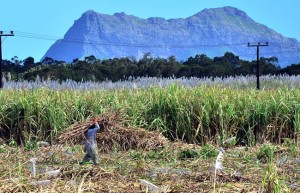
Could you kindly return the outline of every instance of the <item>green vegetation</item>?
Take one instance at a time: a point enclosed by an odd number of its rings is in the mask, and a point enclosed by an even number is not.
[[[280,176],[277,171],[277,168],[273,162],[270,162],[266,167],[264,170],[264,174],[262,184],[262,192],[271,193],[284,193],[291,192],[289,187],[286,184],[284,180],[285,179],[280,178]]]
[[[182,159],[191,158],[195,158],[199,157],[199,154],[197,150],[189,149],[185,150],[184,150],[180,152],[179,158]]]
[[[267,140],[277,143],[282,143],[284,138],[299,140],[300,122],[299,116],[300,108],[300,91],[291,89],[263,90],[259,92],[249,89],[241,90],[212,86],[203,86],[192,88],[181,87],[175,83],[166,88],[152,87],[147,89],[99,91],[59,91],[42,89],[32,90],[0,90],[0,137],[7,140],[14,140],[19,144],[27,145],[29,149],[34,147],[35,141],[42,140],[53,141],[58,133],[76,121],[83,121],[90,116],[94,116],[104,112],[121,111],[126,124],[159,131],[172,140],[179,139],[189,143],[196,143],[205,144],[209,142],[220,144],[225,140],[236,135],[236,144],[253,145]]]
[[[214,185],[217,192],[299,192],[299,173],[300,93],[299,89],[280,88],[257,91],[253,89],[237,89],[221,86],[208,86],[188,87],[172,84],[164,88],[151,86],[146,89],[112,89],[108,91],[90,89],[86,91],[72,90],[24,89],[8,89],[0,90],[0,159],[3,166],[0,170],[0,191],[9,192],[17,191],[30,192],[54,191],[75,192],[89,191],[94,192],[146,192],[148,188],[142,187],[138,179],[144,179],[169,192],[204,192],[211,191]],[[100,166],[95,168],[92,164],[78,165],[85,153],[81,146],[55,145],[58,133],[78,121],[84,121],[88,118],[107,112],[119,112],[122,123],[129,128],[136,126],[161,132],[171,140],[161,147],[149,150],[143,149],[130,149],[122,152],[115,143],[109,152],[100,154]],[[218,152],[218,146],[222,146],[227,149],[222,159],[222,172],[216,172],[214,179],[212,173]],[[33,157],[37,158],[37,177],[31,177],[29,161]],[[59,169],[60,173],[55,177],[45,173],[48,169],[52,171]],[[40,140],[52,142],[53,145],[42,147],[38,145]],[[45,185],[36,185],[37,182],[49,183]],[[181,141],[196,144],[186,144]]]
[[[63,61],[57,61],[47,57],[41,62],[34,62],[34,58],[29,57],[24,60],[19,60],[16,56],[11,60],[5,60],[4,62],[3,70],[5,73],[5,77],[10,80],[35,80],[37,76],[43,79],[47,79],[64,81],[68,79],[79,81],[99,81],[110,80],[114,81],[125,80],[138,77],[187,77],[222,77],[240,75],[251,75],[256,73],[256,61],[249,61],[243,60],[228,51],[224,56],[211,58],[203,54],[200,54],[193,57],[189,57],[186,61],[177,61],[175,57],[171,55],[168,59],[160,58],[152,58],[149,52],[147,53],[139,60],[129,57],[100,60],[92,56],[85,57],[83,60],[75,59],[69,64]],[[286,72],[278,66],[278,60],[276,57],[266,58],[261,57],[260,60],[260,71],[262,75],[269,74],[277,74],[281,69],[283,73]]]
[[[203,146],[202,147],[201,152],[200,152],[202,156],[204,159],[208,159],[212,158],[217,157],[218,153],[212,145],[208,144],[207,144]]]
[[[259,91],[249,88],[255,88],[254,82],[244,77],[240,77],[241,84],[234,80],[223,80],[219,78],[213,78],[215,83],[203,83],[198,86],[191,84],[196,79],[191,79],[189,84],[181,84],[187,79],[177,79],[178,83],[163,84],[161,80],[150,80],[147,87],[137,89],[132,85],[115,87],[105,90],[93,85],[80,90],[67,89],[53,90],[44,88],[30,89],[24,86],[14,89],[6,88],[0,91],[0,159],[3,166],[0,170],[0,191],[40,192],[49,190],[59,192],[80,192],[84,191],[99,192],[148,192],[147,188],[142,187],[138,179],[145,179],[166,190],[161,192],[206,192],[212,190],[213,185],[218,192],[299,192],[299,166],[300,108],[300,89],[293,89],[293,85],[297,85],[297,81],[291,77],[291,85],[286,85],[286,77],[270,78],[263,77],[264,90]],[[114,81],[142,76],[169,77],[173,75],[177,77],[188,76],[226,76],[238,74],[251,74],[255,62],[243,61],[228,52],[223,57],[209,58],[203,55],[190,58],[185,62],[177,62],[173,56],[168,59],[154,59],[146,55],[139,62],[126,58],[101,61],[89,56],[83,60],[75,60],[69,65],[46,58],[45,63],[35,64],[33,58],[27,58],[21,68],[15,69],[14,63],[5,66],[7,72],[11,72],[12,80],[16,79],[16,69],[20,74],[21,79],[34,80],[38,74],[41,78],[46,78],[62,80],[69,79],[80,81],[109,79]],[[84,154],[81,146],[55,146],[58,134],[75,122],[83,122],[89,118],[105,112],[118,112],[121,122],[127,127],[135,126],[160,132],[171,140],[160,148],[148,150],[144,149],[131,149],[121,152],[115,143],[107,154],[101,152],[100,167],[94,167],[90,164],[82,165],[78,164]],[[276,73],[279,68],[273,65],[276,58],[266,59],[262,58],[262,73]],[[213,180],[211,172],[215,165],[220,145],[226,149],[226,154],[222,155],[222,172],[216,172]],[[37,178],[30,177],[28,159],[37,157]],[[49,169],[60,169],[60,173],[56,178],[43,172]],[[50,141],[53,146],[40,147],[38,141]],[[36,185],[37,180],[46,180],[47,185]],[[38,81],[27,84],[44,84]],[[153,81],[160,82],[154,86]],[[147,84],[141,80],[142,84]]]
[[[270,162],[274,160],[274,156],[275,156],[274,154],[276,150],[275,147],[268,145],[264,145],[264,146],[260,148],[259,152],[257,154],[257,159],[263,162]]]

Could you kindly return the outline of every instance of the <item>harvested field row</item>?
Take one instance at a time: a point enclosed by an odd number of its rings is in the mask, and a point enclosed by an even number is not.
[[[0,153],[1,166],[0,173],[0,192],[7,192],[99,192],[146,192],[146,188],[140,180],[143,179],[151,183],[160,188],[164,192],[212,192],[213,188],[214,174],[213,170],[216,157],[210,152],[215,152],[216,148],[212,146],[201,147],[193,145],[184,144],[180,142],[170,142],[161,150],[151,150],[135,149],[127,151],[112,151],[108,153],[101,153],[100,165],[96,167],[91,164],[83,165],[78,164],[84,154],[82,146],[56,146],[40,147],[37,149],[29,151],[19,148],[10,147],[4,152]],[[217,173],[216,184],[217,191],[226,192],[257,192],[261,191],[274,183],[292,192],[296,192],[300,191],[300,186],[299,182],[300,176],[300,159],[299,146],[296,152],[286,151],[288,146],[274,146],[268,143],[268,147],[274,150],[273,161],[267,162],[262,159],[258,159],[259,155],[266,150],[266,146],[259,146],[250,148],[242,147],[227,149],[225,154],[223,163],[224,169]],[[30,165],[28,160],[33,157],[37,157],[37,174],[34,178],[30,176]],[[45,174],[46,171],[59,170],[60,174],[53,176]],[[182,156],[184,152],[198,152],[190,157]],[[282,161],[286,155],[286,161]],[[269,169],[273,167],[274,171]]]
[[[274,186],[283,190],[294,192],[300,191],[300,186],[298,182],[300,178],[300,155],[299,146],[287,139],[283,146],[275,146],[271,144],[249,148],[250,147],[241,147],[227,146],[222,165],[223,169],[214,175],[214,165],[219,149],[211,145],[200,146],[193,144],[187,144],[180,141],[172,142],[163,137],[160,133],[134,128],[128,128],[119,125],[122,121],[117,113],[106,113],[98,117],[98,123],[105,129],[97,135],[97,142],[101,152],[100,166],[86,165],[78,165],[84,154],[82,146],[85,139],[82,134],[90,125],[91,120],[81,123],[75,123],[61,133],[57,140],[59,144],[51,146],[42,146],[29,150],[4,145],[0,149],[0,163],[4,166],[0,171],[0,190],[4,192],[101,192],[147,192],[149,186],[145,186],[145,181],[162,192],[212,192],[215,181],[217,191],[228,192],[258,192],[270,189]],[[37,158],[36,167],[37,174],[33,178],[29,161],[33,157]]]

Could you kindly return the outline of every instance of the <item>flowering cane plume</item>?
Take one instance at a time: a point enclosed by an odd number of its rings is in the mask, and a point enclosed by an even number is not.
[[[222,148],[221,147],[218,155],[216,159],[215,166],[215,174],[217,170],[222,170],[224,168],[222,164],[224,159],[225,150]]]
[[[27,81],[15,81],[3,76],[4,88],[17,89],[21,89],[25,88],[30,89],[35,89],[43,87],[49,89],[58,90],[62,90],[66,89],[71,90],[108,90],[129,89],[133,90],[141,88],[147,88],[153,86],[158,86],[164,88],[171,84],[176,83],[185,86],[189,87],[193,87],[201,85],[223,85],[227,87],[232,87],[241,88],[250,87],[256,80],[256,76],[230,76],[226,78],[217,77],[213,78],[204,77],[204,78],[191,77],[189,78],[178,78],[172,77],[168,78],[150,77],[138,77],[140,78],[129,77],[128,80],[121,81],[115,82],[108,80],[101,82],[90,82],[92,81],[84,82],[79,82],[69,79],[62,82],[58,80],[50,80],[52,79],[42,80],[38,76],[35,82]],[[290,88],[300,88],[299,84],[300,76],[291,77],[284,75],[265,75],[261,77],[266,81],[270,82],[274,80],[280,80],[280,84],[286,85]]]
[[[223,165],[224,156],[225,154],[225,150],[221,147],[218,155],[215,162],[215,166],[214,179],[214,193],[215,191],[216,180],[217,172],[218,170],[222,170],[224,168]]]

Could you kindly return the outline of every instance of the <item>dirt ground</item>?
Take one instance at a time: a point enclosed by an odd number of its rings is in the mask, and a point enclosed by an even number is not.
[[[85,153],[82,145],[56,145],[44,147],[39,147],[29,150],[25,148],[14,147],[7,145],[2,145],[0,149],[0,163],[2,166],[0,170],[0,192],[146,192],[152,188],[142,184],[140,179],[144,179],[158,187],[160,192],[213,192],[214,176],[214,164],[217,157],[211,153],[216,152],[217,148],[210,145],[204,147],[176,142],[171,142],[167,145],[159,149],[149,150],[137,149],[122,151],[116,149],[109,152],[100,154],[100,163],[97,167],[90,163],[82,165],[79,164]],[[273,162],[274,170],[267,174],[269,163],[264,158],[263,150],[266,146],[258,146],[249,148],[245,147],[234,147],[226,149],[223,162],[224,170],[217,172],[216,185],[216,192],[261,192],[263,187],[269,186],[265,177],[273,174],[275,180],[280,184],[284,183],[291,192],[300,192],[300,170],[299,147],[296,147],[295,152],[285,146],[275,146],[270,144],[268,146],[274,148]],[[31,177],[30,158],[37,158],[36,165],[36,177]],[[47,174],[47,171],[60,170],[57,175]]]
[[[91,119],[84,123],[75,123],[64,131],[58,138],[57,142],[52,145],[45,143],[26,143],[24,147],[19,147],[14,143],[1,143],[0,148],[0,192],[123,192],[137,193],[146,192],[168,192],[179,193],[188,192],[192,193],[199,192],[238,192],[242,193],[261,192],[300,192],[300,154],[299,145],[287,138],[281,146],[268,143],[251,147],[238,147],[233,144],[212,145],[208,144],[201,146],[166,139],[160,133],[150,132],[140,128],[127,128],[122,125],[116,114],[107,114],[98,118],[99,124],[105,128],[103,132],[99,133],[96,138],[100,157],[100,164],[95,166],[91,163],[81,165],[80,163],[85,153],[83,147],[84,140],[83,131],[90,125]],[[224,168],[215,172],[216,159]],[[35,158],[35,176],[33,176],[32,165],[32,158]],[[225,149],[225,154],[220,154],[220,145]]]

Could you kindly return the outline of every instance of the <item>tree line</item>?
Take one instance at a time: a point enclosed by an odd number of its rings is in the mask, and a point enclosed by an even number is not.
[[[146,53],[141,59],[137,60],[136,58],[128,57],[108,59],[101,60],[93,56],[88,56],[83,59],[75,59],[69,63],[62,61],[58,61],[48,57],[39,62],[35,62],[34,57],[29,57],[23,60],[19,60],[17,56],[9,60],[3,60],[3,71],[6,78],[13,80],[35,80],[37,76],[44,79],[60,80],[63,81],[69,79],[77,81],[100,81],[109,80],[113,81],[124,80],[140,77],[200,77],[223,77],[241,75],[249,75],[256,74],[256,60],[250,61],[241,59],[237,56],[230,52],[226,52],[223,56],[211,58],[204,54],[200,54],[183,61],[178,61],[174,55],[167,58],[153,58],[150,53]],[[266,58],[260,57],[260,72],[262,75],[267,74],[287,74],[291,75],[300,74],[300,64],[294,64],[285,68],[281,68],[278,64],[278,59],[275,57]]]

